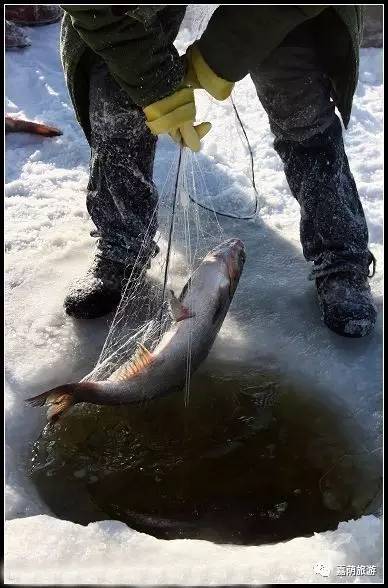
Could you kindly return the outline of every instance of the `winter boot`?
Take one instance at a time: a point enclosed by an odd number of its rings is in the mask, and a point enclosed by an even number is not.
[[[19,25],[32,26],[50,24],[58,21],[62,16],[63,12],[59,5],[7,5],[5,8],[5,15],[6,19],[14,22]]]
[[[361,273],[353,271],[344,271],[316,278],[316,286],[324,323],[333,331],[341,336],[356,338],[366,336],[373,330],[376,320],[377,310],[373,300],[367,276]]]
[[[5,21],[5,45],[6,49],[12,49],[23,48],[31,45],[31,43],[24,31],[13,23],[9,21]]]
[[[72,284],[68,293],[64,301],[64,306],[65,310],[68,315],[78,319],[91,319],[103,316],[109,313],[119,304],[121,297],[123,283],[126,275],[130,275],[130,270],[123,264],[115,262],[109,259],[100,257],[96,254],[92,265],[84,276],[79,278]]]

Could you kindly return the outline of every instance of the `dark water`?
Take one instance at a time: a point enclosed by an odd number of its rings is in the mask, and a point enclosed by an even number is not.
[[[46,428],[32,448],[31,476],[40,494],[56,516],[83,524],[109,518],[121,520],[137,530],[162,538],[199,538],[222,543],[255,544],[274,542],[336,528],[338,522],[361,516],[378,492],[382,483],[377,469],[368,456],[358,454],[344,438],[341,415],[331,412],[311,394],[285,386],[271,374],[253,378],[245,375],[233,380],[216,377],[202,370],[192,379],[189,402],[185,403],[184,392],[140,407],[77,407],[54,426]],[[262,408],[260,400],[275,391],[278,399],[273,408]]]

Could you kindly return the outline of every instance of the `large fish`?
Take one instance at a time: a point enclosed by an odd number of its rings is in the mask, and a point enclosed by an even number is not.
[[[122,405],[142,402],[180,390],[185,384],[188,369],[187,354],[190,347],[189,369],[192,374],[207,356],[218,333],[228,310],[238,283],[245,260],[244,244],[239,239],[230,239],[209,252],[187,282],[178,299],[172,292],[171,299],[171,310],[174,322],[151,353],[141,344],[132,358],[118,369],[105,381],[73,383],[63,385],[26,400],[33,406],[48,406],[47,417],[49,421],[54,421],[74,404],[82,402],[104,405]]]
[[[41,135],[41,136],[50,137],[58,136],[62,135],[62,131],[54,127],[41,123],[19,119],[8,115],[5,115],[5,133],[14,132],[22,132]]]

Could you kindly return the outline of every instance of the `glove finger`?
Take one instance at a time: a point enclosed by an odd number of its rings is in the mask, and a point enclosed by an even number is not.
[[[168,133],[173,130],[179,128],[188,121],[193,121],[195,117],[195,105],[193,100],[193,102],[183,105],[168,113],[152,121],[145,122],[153,134]],[[192,122],[188,123],[192,125]]]
[[[152,122],[173,112],[180,107],[194,103],[194,96],[192,88],[182,88],[169,96],[151,104],[143,108],[145,114],[148,122]]]
[[[210,122],[204,122],[197,125],[194,128],[198,135],[199,139],[201,139],[211,130],[212,126]]]
[[[192,151],[197,152],[199,151],[201,146],[200,143],[200,139],[194,127],[192,122],[189,122],[181,125],[179,129],[185,146],[189,147]]]
[[[180,144],[182,141],[182,136],[179,130],[180,129],[175,129],[169,132],[169,135],[175,143]]]

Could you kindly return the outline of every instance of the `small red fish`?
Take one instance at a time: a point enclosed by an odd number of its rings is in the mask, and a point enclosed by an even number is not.
[[[24,132],[29,133],[36,134],[47,137],[53,137],[62,135],[62,131],[54,127],[49,126],[43,123],[38,123],[15,118],[10,116],[5,116],[5,133],[14,132]]]

